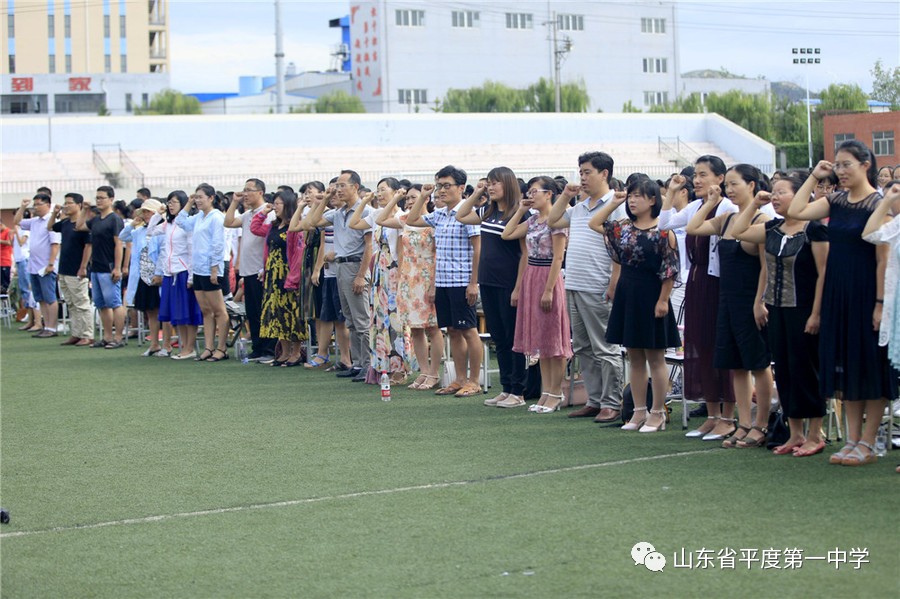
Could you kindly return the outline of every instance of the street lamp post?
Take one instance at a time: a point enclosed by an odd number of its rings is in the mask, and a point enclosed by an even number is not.
[[[821,53],[821,48],[792,48],[793,64],[808,65],[817,65],[821,63],[820,55]],[[811,131],[811,113],[810,94],[809,77],[808,70],[805,74],[808,140],[808,165],[810,169],[813,167],[813,155]]]

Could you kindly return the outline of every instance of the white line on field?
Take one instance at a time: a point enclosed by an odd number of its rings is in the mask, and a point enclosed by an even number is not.
[[[55,533],[159,522],[173,519],[232,513],[253,510],[279,508],[357,498],[426,490],[440,489],[492,482],[533,477],[651,461],[702,454],[716,449],[707,449],[589,464],[507,475],[502,475],[473,480],[465,480],[425,484],[387,489],[356,492],[336,495],[230,507],[124,519],[88,524],[57,527],[37,530],[9,532],[0,534],[1,539],[31,536],[49,533]]]

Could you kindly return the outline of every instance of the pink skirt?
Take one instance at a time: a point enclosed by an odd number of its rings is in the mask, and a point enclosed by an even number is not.
[[[572,356],[570,325],[562,276],[558,277],[553,289],[551,310],[546,312],[542,309],[540,303],[551,267],[547,266],[536,266],[528,264],[524,273],[519,297],[513,351],[531,355],[539,354],[543,358],[557,357],[568,358]]]

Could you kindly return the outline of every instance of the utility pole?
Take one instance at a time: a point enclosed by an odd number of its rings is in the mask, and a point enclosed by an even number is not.
[[[283,46],[283,33],[281,17],[281,4],[280,0],[275,0],[276,52],[275,51],[276,67],[276,108],[275,112],[278,114],[283,114],[284,98],[284,65],[283,61],[284,57]]]
[[[573,46],[570,38],[567,37],[560,41],[558,38],[558,19],[555,10],[551,15],[551,20],[546,23],[551,29],[551,37],[553,52],[554,70],[553,75],[554,81],[555,103],[555,112],[561,112],[561,79],[560,74],[561,66],[566,54],[570,52]]]

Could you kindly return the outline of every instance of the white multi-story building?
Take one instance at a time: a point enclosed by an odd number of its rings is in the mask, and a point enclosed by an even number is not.
[[[590,98],[590,111],[619,112],[628,101],[642,110],[675,99],[680,87],[674,2],[591,2],[559,1],[423,2],[407,0],[365,0],[350,3],[351,57],[355,91],[370,112],[406,112],[428,110],[452,88],[463,89],[480,85],[489,79],[516,88],[525,88],[542,78],[553,81],[555,53],[564,50],[560,79],[562,83],[584,81]]]

